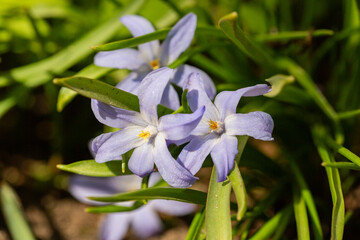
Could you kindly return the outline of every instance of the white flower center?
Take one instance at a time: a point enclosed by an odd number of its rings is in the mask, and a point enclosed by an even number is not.
[[[208,122],[209,126],[210,132],[214,132],[220,134],[222,134],[224,131],[224,124],[222,122],[218,121],[214,121],[210,119]]]
[[[145,128],[144,128],[138,136],[139,138],[143,138],[146,142],[147,141],[150,139],[154,138],[158,132],[157,128],[155,126],[149,125]]]
[[[151,61],[150,60],[149,64],[153,70],[159,69],[160,66],[159,59],[156,59]]]

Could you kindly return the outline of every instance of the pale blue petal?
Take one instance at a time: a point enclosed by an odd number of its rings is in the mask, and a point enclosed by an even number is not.
[[[141,82],[144,78],[150,71],[145,73],[141,72],[141,73],[133,71],[134,72],[132,72],[120,82],[115,86],[120,89],[131,93],[137,96],[138,88],[139,87]]]
[[[105,67],[122,69],[139,70],[148,67],[148,63],[144,60],[143,56],[137,50],[128,48],[118,50],[110,51],[106,51],[97,53],[94,58],[94,64],[101,67]]]
[[[175,141],[183,139],[189,136],[190,134],[196,127],[200,121],[205,111],[205,107],[203,106],[193,113],[191,114],[171,114],[163,116],[159,120],[158,130],[164,133],[166,139]]]
[[[115,128],[124,128],[130,125],[134,125],[147,126],[146,122],[142,118],[141,114],[137,112],[118,108],[112,106],[91,98],[91,107],[94,114],[98,121],[108,126]]]
[[[141,177],[144,177],[150,174],[154,169],[154,159],[153,146],[151,143],[147,142],[142,145],[134,149],[130,159],[129,158],[128,166],[131,171],[135,174]]]
[[[216,169],[217,175],[217,181],[220,182],[225,181],[228,175],[234,166],[234,161],[235,157],[238,152],[237,145],[238,142],[236,137],[234,136],[230,136],[226,134],[222,134],[220,139],[215,145],[211,152],[211,156]]]
[[[221,121],[224,121],[225,117],[231,114],[232,114],[236,113],[236,109],[239,101],[242,96],[257,96],[265,94],[271,91],[271,87],[265,84],[259,84],[257,85],[240,89],[236,91],[224,91],[218,94],[215,99],[214,103],[220,113],[221,119]]]
[[[180,106],[180,103],[178,94],[175,89],[171,84],[168,84],[165,89],[161,100],[160,104],[165,106],[173,110],[177,110]]]
[[[112,135],[105,141],[101,145],[98,150],[95,157],[96,162],[101,163],[113,160],[121,159],[121,155],[132,149],[137,147],[144,143],[144,140],[138,136],[144,128],[144,127],[135,126],[131,126],[120,130],[116,132]]]
[[[119,192],[116,186],[117,178],[101,178],[93,177],[78,175],[72,175],[69,180],[69,184],[68,187],[69,191],[77,200],[86,204],[99,205],[103,205],[104,203],[94,201],[87,198],[90,196],[105,196],[114,194]]]
[[[110,138],[116,132],[108,132],[110,133],[106,133],[102,134],[90,141],[89,146],[90,151],[93,157],[95,158],[96,154],[97,154],[98,150],[102,145],[102,144]],[[120,158],[117,160],[122,160],[122,159],[121,155]]]
[[[153,208],[162,213],[166,214],[170,216],[183,216],[188,215],[196,211],[197,205],[183,202],[169,200],[165,200],[160,199],[151,201],[152,205]]]
[[[272,135],[274,124],[272,119],[270,115],[265,112],[258,111],[245,114],[234,114],[230,115],[225,118],[225,124],[226,134],[231,135],[245,135],[253,137],[253,138],[262,140],[269,141],[273,140]]]
[[[157,70],[153,71],[146,76],[142,81],[139,87],[138,92],[140,111],[144,119],[148,122],[156,126],[158,122],[157,110],[157,106],[161,101],[164,90],[168,84],[173,71],[172,69],[164,67]]]
[[[160,132],[155,139],[155,156],[154,160],[158,170],[164,180],[170,185],[174,187],[181,188],[186,188],[192,186],[198,178],[195,177],[186,169],[178,162],[173,158],[168,150],[164,136]]]
[[[180,54],[186,50],[190,45],[195,33],[197,18],[195,14],[189,13],[179,20],[171,30],[167,37],[161,45],[160,50],[160,60],[161,66],[166,66],[171,63],[178,58]]]
[[[133,214],[133,218],[131,223],[132,231],[136,236],[143,239],[147,239],[152,236],[156,235],[162,232],[164,228],[161,220],[157,213],[155,212],[151,206],[152,201],[148,203],[150,204],[144,206],[139,209],[134,211]]]
[[[188,89],[187,98],[190,109],[194,112],[195,111],[200,107],[205,106],[206,109],[204,115],[203,119],[206,121],[212,120],[213,121],[218,121],[220,116],[215,106],[211,101],[205,91],[204,88],[203,82],[199,73],[193,73],[189,75],[189,77],[188,81],[184,89]]]
[[[205,159],[209,154],[217,142],[219,138],[217,134],[206,134],[208,135],[194,137],[190,142],[190,143],[185,146],[179,155],[177,161],[181,162],[183,166],[189,170],[192,174],[196,174],[202,166],[203,163]]]
[[[174,75],[171,80],[174,83],[182,88],[184,88],[188,80],[190,74],[194,72],[200,74],[201,79],[202,79],[205,91],[210,99],[214,98],[216,93],[216,89],[214,84],[210,77],[203,71],[202,70],[192,66],[185,64],[176,68],[175,71]]]
[[[104,222],[103,223],[100,230],[99,239],[104,240],[119,240],[124,238],[127,232],[130,225],[130,221],[132,220],[132,213],[130,212],[124,212],[120,213],[112,213],[107,215]]]
[[[122,17],[121,16],[120,21],[127,27],[134,37],[136,37],[151,33],[155,31],[154,27],[152,25],[147,19],[137,15],[126,15]],[[149,62],[155,59],[159,59],[159,51],[160,45],[158,40],[153,41],[138,45],[138,47],[140,51],[145,57]]]

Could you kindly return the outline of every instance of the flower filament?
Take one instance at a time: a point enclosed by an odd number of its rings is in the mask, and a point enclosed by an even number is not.
[[[150,132],[148,131],[143,131],[145,130],[141,131],[141,133],[137,136],[140,138],[144,138],[142,139],[147,140],[147,138],[151,136]]]

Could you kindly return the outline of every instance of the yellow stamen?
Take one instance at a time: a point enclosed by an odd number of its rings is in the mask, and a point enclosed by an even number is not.
[[[218,122],[213,121],[210,119],[211,120],[207,122],[209,122],[209,126],[211,130],[212,131],[217,130],[219,127]]]
[[[150,136],[151,135],[149,131],[144,132],[143,130],[138,136],[140,138],[144,138],[142,139],[147,140],[148,136],[149,138]]]
[[[159,66],[159,61],[160,60],[156,59],[154,60],[149,63],[153,70],[159,69],[160,65]]]

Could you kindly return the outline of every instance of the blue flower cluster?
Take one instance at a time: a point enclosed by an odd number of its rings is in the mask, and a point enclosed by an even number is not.
[[[215,87],[209,76],[201,70],[189,65],[183,65],[175,69],[166,67],[189,47],[194,35],[197,18],[193,13],[189,13],[180,20],[172,29],[161,45],[157,40],[138,45],[138,50],[129,48],[118,50],[98,53],[95,57],[95,64],[99,66],[129,69],[133,71],[116,86],[139,97],[140,112],[120,109],[92,99],[92,109],[96,117],[101,123],[114,128],[121,128],[117,131],[100,135],[91,142],[91,149],[97,162],[101,163],[113,160],[121,160],[123,154],[133,150],[127,166],[133,173],[141,177],[147,176],[155,170],[154,165],[166,182],[173,187],[186,188],[194,184],[197,179],[194,175],[201,167],[206,157],[210,154],[217,171],[218,181],[224,181],[234,165],[235,156],[238,152],[236,135],[245,135],[267,141],[272,140],[273,121],[270,115],[259,111],[246,114],[236,114],[236,108],[241,97],[264,95],[272,89],[266,84],[261,84],[233,91],[222,91],[215,97]],[[170,114],[158,118],[157,105],[162,104],[174,110],[180,107],[179,97],[171,83],[188,90],[187,99],[189,106],[193,113],[187,114]],[[120,19],[135,37],[153,32],[154,28],[149,21],[142,17],[128,14]],[[173,158],[168,149],[169,145],[174,143],[178,145],[189,142],[183,149],[177,159]],[[210,100],[215,98],[214,103]]]

